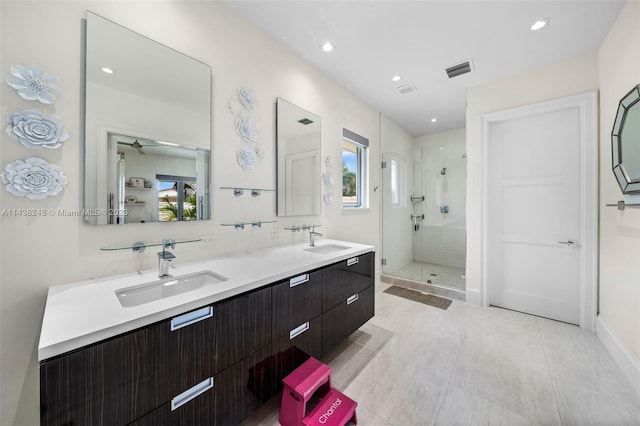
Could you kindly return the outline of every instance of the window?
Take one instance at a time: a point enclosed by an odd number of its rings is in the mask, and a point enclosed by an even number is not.
[[[400,206],[401,200],[400,196],[401,192],[401,179],[400,162],[396,159],[391,159],[390,162],[390,184],[391,204],[394,206]]]
[[[160,222],[181,221],[185,221],[198,220],[197,214],[196,191],[196,177],[188,177],[165,175],[156,175],[158,186],[158,216]]]
[[[366,189],[367,177],[367,159],[368,139],[354,133],[346,129],[343,129],[342,154],[342,181],[343,185],[342,198],[343,207],[352,208],[362,208],[367,207]]]

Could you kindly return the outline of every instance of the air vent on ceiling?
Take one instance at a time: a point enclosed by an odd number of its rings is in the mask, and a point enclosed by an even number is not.
[[[446,68],[446,72],[449,78],[451,78],[471,72],[473,69],[473,65],[471,59],[466,61],[450,67]]]
[[[416,87],[412,84],[405,84],[407,85],[400,86],[396,88],[400,93],[404,95],[415,92],[417,91]]]
[[[307,118],[303,118],[299,120],[298,121],[298,122],[304,125],[307,125],[313,123],[313,121]]]

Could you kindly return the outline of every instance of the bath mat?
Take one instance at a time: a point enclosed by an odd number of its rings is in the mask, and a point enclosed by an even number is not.
[[[452,301],[448,299],[434,295],[421,293],[417,291],[397,286],[392,286],[384,290],[384,292],[393,295],[421,303],[441,309],[446,310],[451,305]]]

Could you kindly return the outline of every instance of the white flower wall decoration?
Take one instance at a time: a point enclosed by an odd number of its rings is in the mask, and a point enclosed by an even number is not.
[[[252,117],[241,114],[236,119],[236,130],[239,136],[246,142],[256,142],[258,138],[258,130],[255,121]]]
[[[61,90],[57,85],[58,77],[45,73],[41,68],[34,66],[25,66],[15,65],[10,67],[11,76],[5,81],[9,86],[16,90],[19,96],[26,100],[37,100],[45,104],[53,104],[56,99],[56,95],[61,95]]]
[[[6,118],[7,123],[6,132],[9,136],[19,142],[27,148],[36,149],[46,148],[53,149],[60,147],[69,137],[68,131],[64,128],[63,124],[56,116],[47,116],[36,109],[27,109],[20,112],[9,113]]]
[[[68,182],[67,177],[63,175],[61,170],[57,165],[53,165],[40,158],[33,157],[25,160],[18,160],[5,166],[5,170],[0,176],[0,180],[5,186],[6,190],[15,196],[35,200],[57,195],[64,187]]]
[[[255,107],[256,103],[256,97],[254,91],[248,88],[244,87],[238,90],[238,95],[240,103],[247,109],[251,109]]]

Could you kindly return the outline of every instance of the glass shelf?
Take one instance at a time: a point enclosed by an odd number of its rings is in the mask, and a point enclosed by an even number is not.
[[[321,225],[316,225],[312,224],[310,225],[296,225],[288,227],[284,227],[285,230],[288,230],[293,232],[306,231],[310,231],[315,228],[323,226]]]
[[[234,227],[239,230],[244,230],[246,225],[247,226],[251,226],[254,228],[260,228],[264,224],[271,223],[275,223],[278,221],[273,220],[269,221],[263,221],[241,222],[223,224],[221,224],[221,226],[228,227]]]
[[[129,246],[117,247],[101,247],[100,250],[103,251],[111,251],[132,250],[135,252],[143,252],[145,248],[150,247],[162,247],[163,243],[161,242],[159,243],[147,244],[143,242],[136,242]],[[184,240],[174,240],[175,244],[181,244],[186,243],[199,242],[203,240],[199,237],[198,239]]]
[[[234,196],[240,196],[244,194],[244,191],[250,191],[252,197],[256,197],[260,195],[264,191],[269,192],[273,192],[277,191],[275,189],[257,188],[240,187],[236,187],[222,186],[224,187],[220,187],[220,189],[226,189],[233,190],[234,192]]]

